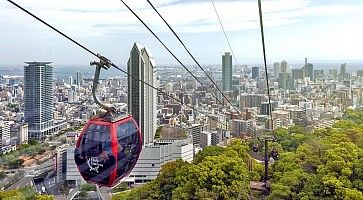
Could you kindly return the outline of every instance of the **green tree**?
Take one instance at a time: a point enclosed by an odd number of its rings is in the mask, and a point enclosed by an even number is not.
[[[248,199],[249,189],[249,181],[248,172],[246,168],[246,165],[240,157],[239,159],[238,153],[232,150],[229,150],[224,154],[216,156],[208,156],[200,163],[183,168],[183,170],[179,171],[176,178],[179,186],[175,190],[173,194],[173,199],[193,199],[199,194],[207,192],[215,193],[218,197],[218,199]]]
[[[37,200],[54,200],[54,197],[49,195],[36,195],[35,198]]]
[[[24,162],[24,160],[22,159],[15,159],[11,161],[10,161],[8,165],[9,168],[12,169],[16,169],[20,167]]]
[[[30,187],[25,187],[18,190],[22,193],[26,200],[34,200],[35,198],[36,192],[34,188]]]
[[[203,161],[207,156],[214,156],[221,155],[225,150],[225,148],[218,146],[208,146],[203,149],[203,150],[198,152],[195,156],[193,162],[194,163],[199,163]]]
[[[182,160],[176,160],[178,161],[168,163],[163,166],[155,182],[156,182],[160,191],[160,199],[165,199],[163,200],[171,199],[173,190],[178,186],[176,180],[176,175],[179,169],[180,170],[182,167],[186,167],[190,165],[186,162]]]
[[[39,142],[33,139],[29,139],[31,140],[28,140],[28,144],[31,145],[31,146],[39,144],[37,143]]]
[[[11,191],[6,191],[0,192],[0,199],[3,200],[26,200],[23,194],[18,190],[9,190]]]
[[[81,199],[87,199],[88,195],[89,194],[85,191],[81,191],[78,195]]]
[[[5,172],[1,171],[0,172],[0,180],[6,178],[7,176]]]
[[[92,184],[82,184],[80,187],[80,191],[96,191],[97,187],[96,189],[96,185]]]

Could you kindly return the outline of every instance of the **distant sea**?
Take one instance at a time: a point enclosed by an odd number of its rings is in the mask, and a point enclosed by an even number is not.
[[[71,75],[74,79],[75,78],[77,72],[81,72],[83,78],[92,78],[94,75],[94,67],[90,66],[67,65],[53,65],[53,71],[55,80],[56,79],[63,80],[61,79],[67,80]],[[7,65],[1,65],[0,63],[0,76],[8,75],[12,76],[17,75],[23,76],[23,66]],[[101,74],[100,77],[101,79],[114,77],[118,76],[119,77],[123,77],[127,75],[124,73],[114,68],[110,68],[112,69],[105,70],[101,70]],[[126,71],[128,70],[124,67],[122,67],[120,68]]]
[[[67,80],[71,76],[76,77],[76,72],[81,72],[84,79],[85,78],[92,78],[94,74],[94,67],[90,66],[72,65],[53,65],[54,78],[56,79],[63,80],[61,79]],[[16,75],[23,76],[23,65],[4,65],[0,64],[0,76],[9,75],[11,76]],[[122,77],[127,76],[122,72],[116,69],[112,68],[108,70],[102,70],[100,78]],[[314,63],[314,69],[321,69],[325,70],[332,69],[337,69],[339,73],[341,63]],[[363,62],[361,63],[347,63],[347,67],[346,70],[348,73],[357,71],[358,70],[363,70]],[[288,63],[293,68],[299,68],[305,65],[303,63]],[[169,68],[170,70],[171,65],[162,65],[157,68]],[[263,64],[249,64],[249,66],[258,66],[262,69]],[[127,71],[126,66],[122,66],[121,69]],[[177,68],[181,68],[181,66],[173,65],[173,67]],[[219,65],[208,65],[213,67],[214,68]],[[191,68],[196,68],[196,66],[188,66]],[[208,66],[205,66],[205,70],[209,68]],[[273,65],[269,65],[270,69]]]

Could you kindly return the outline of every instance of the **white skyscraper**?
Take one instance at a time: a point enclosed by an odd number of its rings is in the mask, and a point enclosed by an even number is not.
[[[71,76],[69,76],[69,85],[71,85],[72,87],[74,80],[73,82],[73,77]]]
[[[156,131],[157,125],[156,107],[157,101],[156,97],[157,93],[154,89],[144,84],[138,80],[128,76],[128,109],[138,124],[140,128],[141,132],[143,136],[143,144],[149,144],[153,143],[154,139],[154,135]],[[158,87],[155,72],[156,74],[156,66],[151,53],[149,50],[135,42],[130,53],[130,57],[128,61],[128,73],[137,78],[155,87]]]
[[[7,146],[10,141],[10,126],[8,122],[6,122],[2,121],[1,123],[0,121],[0,132],[1,146]]]

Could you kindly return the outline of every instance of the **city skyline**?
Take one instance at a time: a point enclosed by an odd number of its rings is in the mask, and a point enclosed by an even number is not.
[[[363,18],[361,11],[363,7],[363,2],[354,0],[341,2],[337,1],[277,0],[264,2],[264,14],[267,54],[268,63],[283,59],[293,62],[299,61],[304,57],[309,57],[311,63],[319,61],[363,61],[359,51],[363,46],[363,41],[361,37],[363,30],[358,24]],[[102,5],[93,1],[84,5],[83,1],[49,3],[40,1],[22,1],[24,6],[47,21],[96,51],[107,56],[115,63],[126,63],[127,59],[128,47],[135,41],[139,41],[147,46],[154,52],[159,64],[171,64],[176,63],[173,59],[142,26],[119,2],[106,1]],[[56,35],[50,30],[19,11],[6,2],[1,2],[0,14],[1,18],[0,25],[5,28],[0,31],[0,37],[6,38],[0,53],[5,56],[2,62],[6,64],[16,64],[26,60],[43,60],[48,59],[61,64],[76,64],[87,63],[93,58],[73,45]],[[216,64],[220,54],[229,49],[213,12],[213,8],[209,1],[184,1],[164,0],[155,4],[170,23],[180,35],[201,64]],[[239,63],[260,63],[262,59],[260,36],[258,29],[258,18],[257,2],[249,1],[215,1],[216,5]],[[188,57],[163,24],[145,3],[126,1],[142,18],[151,19],[146,21],[176,53],[185,64],[191,64],[192,60]],[[181,14],[182,10],[191,10],[188,15]],[[31,51],[30,48],[43,49],[39,51]],[[9,56],[17,52],[17,57]],[[198,9],[202,12],[192,12]]]
[[[359,200],[363,195],[363,84],[363,59],[361,52],[363,45],[363,26],[359,26],[363,20],[363,0],[158,0],[135,1],[129,0],[114,1],[80,0],[66,1],[44,0],[0,0],[0,15],[1,61],[0,66],[0,198],[31,199],[45,198],[50,199],[219,199],[327,199],[334,198]],[[136,12],[165,43],[161,45],[130,12]],[[157,14],[169,23],[180,43],[173,36]],[[53,25],[60,35],[49,29]],[[37,21],[20,10],[33,16]]]

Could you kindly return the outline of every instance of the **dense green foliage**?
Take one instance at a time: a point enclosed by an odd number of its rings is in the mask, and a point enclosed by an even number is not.
[[[125,182],[120,183],[119,185],[112,189],[113,194],[114,193],[121,192],[128,190],[128,184]]]
[[[331,128],[317,130],[312,133],[305,132],[301,130],[294,130],[294,131],[282,129],[275,131],[275,136],[278,142],[286,152],[281,154],[280,159],[271,166],[273,172],[271,177],[272,185],[272,189],[268,199],[286,199],[322,200],[339,199],[346,200],[363,199],[363,112],[348,110],[342,120],[337,121],[333,127]]]
[[[5,172],[1,171],[0,172],[0,180],[6,178],[7,176]]]
[[[207,147],[196,155],[194,162],[190,163],[179,160],[165,164],[162,168],[157,178],[141,187],[115,195],[112,199],[159,199],[163,200],[172,199],[180,200],[195,199],[247,199],[250,191],[249,186],[250,180],[261,179],[260,173],[248,173],[246,162],[251,158],[248,153],[249,149],[248,144],[237,140],[226,148],[213,146]],[[263,167],[255,163],[256,168],[261,172]]]
[[[26,188],[23,188],[15,190],[4,191],[0,192],[0,199],[5,200],[53,200],[54,198],[53,196],[45,195],[41,195],[37,194],[34,188],[28,187],[24,187]]]
[[[19,159],[19,156],[34,156],[38,154],[44,153],[48,148],[48,144],[44,143],[45,144],[40,144],[35,141],[36,142],[30,142],[29,140],[29,144],[24,144],[20,146],[18,150],[10,152],[10,153],[4,155],[0,155],[0,166],[3,166],[12,169],[17,168],[21,167],[20,166],[24,161],[25,160]]]
[[[273,148],[278,150],[280,158],[270,165],[270,173],[271,189],[267,199],[295,200],[363,200],[363,112],[348,110],[342,119],[337,121],[332,128],[320,129],[310,132],[298,127],[291,127],[287,129],[278,129],[273,132],[276,142],[270,142],[269,151]],[[218,200],[231,199],[247,199],[250,194],[249,181],[260,181],[262,177],[263,166],[257,163],[253,163],[252,171],[248,171],[246,164],[250,159],[249,153],[253,144],[261,142],[254,140],[246,142],[237,140],[226,148],[215,146],[207,147],[195,156],[193,163],[184,162],[180,160],[166,164],[162,168],[156,180],[150,182],[141,187],[120,193],[114,196],[113,199],[183,199],[214,199]],[[263,155],[263,143],[259,148],[259,154]]]
[[[97,187],[96,189],[96,185],[92,184],[82,184],[80,187],[80,191],[86,191],[84,192],[89,191],[96,191]]]

